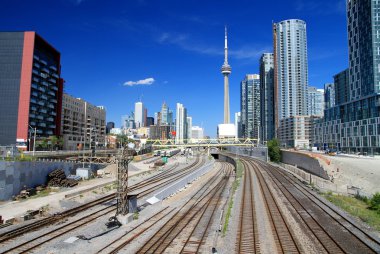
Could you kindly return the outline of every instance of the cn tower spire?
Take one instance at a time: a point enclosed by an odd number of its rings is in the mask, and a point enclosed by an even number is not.
[[[231,68],[229,64],[228,63],[228,54],[227,35],[227,27],[225,27],[225,44],[224,51],[225,55],[224,64],[222,65],[221,72],[223,74],[224,78],[224,124],[229,124],[230,122],[230,114],[229,95],[229,77],[228,77],[231,72]]]
[[[228,52],[227,37],[227,28],[225,25],[225,49],[224,47],[225,51],[225,58],[224,63],[227,64],[228,64]]]

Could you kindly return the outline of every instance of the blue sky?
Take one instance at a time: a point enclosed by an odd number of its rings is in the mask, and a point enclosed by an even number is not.
[[[129,114],[140,96],[147,107],[149,116],[160,110],[162,102],[166,101],[172,110],[177,102],[183,103],[188,110],[188,114],[193,117],[193,125],[203,125],[207,135],[215,136],[217,124],[223,122],[223,78],[220,71],[223,60],[224,34],[224,25],[228,25],[229,41],[229,62],[232,67],[230,79],[231,120],[234,112],[240,111],[239,101],[240,83],[245,74],[259,73],[258,61],[263,52],[272,52],[272,21],[277,22],[285,19],[296,18],[305,20],[307,24],[309,66],[309,84],[322,89],[324,83],[331,82],[333,75],[347,68],[348,64],[345,0],[307,0],[245,1],[151,0],[1,0],[0,9],[0,31],[34,30],[61,52],[62,77],[66,80],[65,91],[73,96],[80,97],[96,105],[104,105],[107,109],[107,121],[114,121],[119,127],[121,115]]]

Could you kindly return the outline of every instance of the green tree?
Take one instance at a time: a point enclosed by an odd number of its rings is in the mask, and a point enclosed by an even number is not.
[[[56,145],[57,147],[58,141],[58,137],[56,136],[51,136],[49,137],[51,144],[51,150],[55,150]]]
[[[269,141],[268,142],[267,144],[268,148],[268,152],[270,160],[274,162],[280,162],[281,160],[281,156],[280,143],[278,139],[273,139]]]
[[[378,192],[373,195],[373,196],[370,200],[369,204],[369,208],[372,210],[377,210],[380,214],[380,193]]]

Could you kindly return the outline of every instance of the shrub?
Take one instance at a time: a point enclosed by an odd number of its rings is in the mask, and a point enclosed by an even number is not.
[[[273,139],[267,142],[268,149],[268,154],[271,161],[276,162],[280,162],[281,160],[281,156],[280,143],[278,139]]]
[[[380,214],[380,194],[378,191],[377,194],[376,192],[370,200],[369,203],[369,208],[372,210],[377,210]]]

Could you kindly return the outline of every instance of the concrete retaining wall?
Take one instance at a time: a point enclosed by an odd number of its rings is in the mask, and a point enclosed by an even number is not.
[[[268,151],[267,147],[249,147],[251,148],[232,146],[234,147],[228,147],[227,150],[228,151],[231,153],[233,153],[239,155],[247,156],[259,159],[267,162],[268,160]]]
[[[298,152],[284,151],[282,149],[282,156],[281,160],[283,163],[295,166],[304,170],[307,172],[320,177],[324,179],[329,180],[328,174],[326,172],[321,165],[320,165],[318,160],[307,155],[308,154],[296,153]]]
[[[66,162],[45,162],[40,161],[26,162],[14,162],[0,161],[0,200],[7,200],[11,199],[13,195],[18,195],[25,185],[28,189],[39,185],[46,184],[47,179],[47,175],[52,171],[56,169],[63,169],[67,176],[71,172],[75,171],[76,168],[81,166],[81,164],[78,164]]]
[[[208,171],[213,168],[214,162],[214,160],[210,160],[212,161],[207,161],[205,165],[202,166],[194,172],[174,183],[168,187],[155,194],[154,196],[159,199],[162,200],[167,197],[176,192],[180,189],[184,187],[187,183],[191,182],[195,179],[206,173]]]

